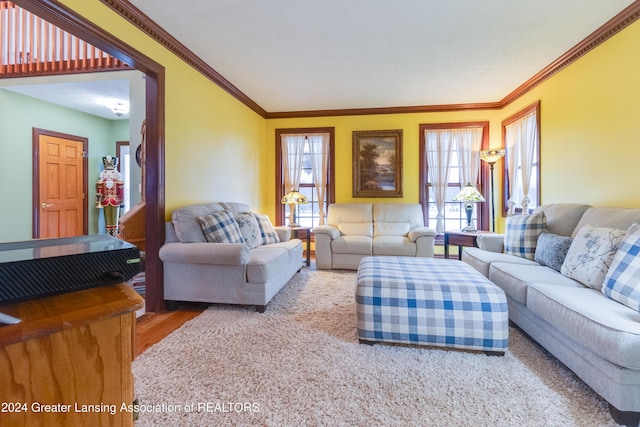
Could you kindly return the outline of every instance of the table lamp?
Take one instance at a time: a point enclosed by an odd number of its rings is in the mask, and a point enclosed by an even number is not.
[[[467,232],[473,232],[477,231],[471,220],[473,208],[473,203],[479,202],[483,202],[486,200],[484,198],[472,184],[468,182],[461,190],[453,199],[454,201],[463,202],[465,203],[465,207],[467,220],[467,225],[460,231]]]
[[[497,161],[505,155],[505,149],[489,149],[487,150],[480,150],[480,158],[484,161],[490,165],[491,177],[491,186],[490,190],[491,198],[491,207],[492,229],[491,231],[495,232],[495,213],[494,190],[494,166]]]
[[[308,200],[306,196],[302,194],[297,190],[293,190],[285,195],[282,199],[280,203],[289,205],[290,213],[288,217],[290,227],[299,227],[300,225],[296,223],[295,218],[295,206],[299,204],[307,204]]]

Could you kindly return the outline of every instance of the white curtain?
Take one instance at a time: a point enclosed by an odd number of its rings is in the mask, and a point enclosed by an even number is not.
[[[304,153],[305,137],[304,135],[283,135],[281,139],[284,182],[285,194],[291,191],[297,191],[299,188]]]
[[[309,148],[312,162],[312,169],[318,203],[319,225],[324,225],[326,222],[326,214],[324,210],[325,202],[328,167],[329,151],[330,147],[329,134],[322,134],[318,135],[308,135]]]
[[[471,128],[469,129],[453,129],[454,140],[457,144],[461,170],[461,185],[465,185],[469,183],[475,185],[478,181],[480,166],[480,158],[479,153],[481,148],[483,128]]]
[[[510,192],[508,202],[508,215],[514,215],[517,203],[521,205],[523,214],[528,213],[528,207],[530,200],[530,185],[532,172],[536,155],[536,148],[538,144],[538,137],[536,112],[534,111],[506,126],[507,162],[509,173]]]
[[[433,191],[434,202],[436,206],[437,214],[436,232],[440,234],[444,231],[444,217],[443,212],[445,204],[451,160],[451,153],[453,145],[453,136],[451,130],[425,130],[425,136],[429,178]]]

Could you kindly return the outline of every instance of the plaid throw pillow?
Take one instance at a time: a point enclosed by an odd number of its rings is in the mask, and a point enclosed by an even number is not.
[[[274,229],[267,215],[254,214],[258,223],[259,228],[262,236],[262,244],[264,245],[276,243],[280,242],[279,236]]]
[[[637,311],[640,311],[640,224],[634,224],[629,228],[616,253],[613,259],[604,281],[602,289],[603,294]]]
[[[198,217],[203,231],[208,242],[219,243],[245,243],[238,224],[233,216],[228,212],[223,210],[212,213],[208,215]]]
[[[544,212],[540,212],[528,215],[515,215],[507,218],[504,240],[505,253],[525,258],[530,260],[534,260],[537,242],[546,225],[546,218]]]

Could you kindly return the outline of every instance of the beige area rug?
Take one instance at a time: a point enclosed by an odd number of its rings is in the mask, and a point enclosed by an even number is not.
[[[263,315],[245,307],[213,306],[138,357],[134,362],[135,392],[142,408],[136,426],[579,426],[615,426],[605,402],[568,370],[517,329],[511,328],[509,350],[504,357],[490,357],[483,354],[451,350],[384,345],[360,345],[356,337],[354,291],[355,272],[320,271],[304,267],[272,301]]]

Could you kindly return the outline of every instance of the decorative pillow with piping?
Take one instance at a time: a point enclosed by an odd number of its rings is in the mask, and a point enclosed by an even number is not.
[[[542,265],[547,266],[559,272],[565,259],[573,239],[570,237],[557,235],[547,232],[543,232],[539,237],[536,246],[534,260]]]
[[[613,258],[625,234],[625,230],[621,230],[613,228],[587,226],[583,226],[574,237],[564,262],[560,271],[563,275],[578,281],[596,290],[600,290]]]
[[[605,277],[602,291],[605,295],[635,310],[640,312],[640,224],[633,224],[627,231],[625,236],[622,241],[618,250],[614,256],[609,269]]]
[[[252,212],[241,212],[234,217],[239,226],[240,230],[245,242],[249,247],[251,249],[258,247],[262,245],[262,235],[256,218]]]
[[[232,215],[227,211],[223,210],[206,215],[198,217],[204,234],[208,242],[217,243],[245,243],[238,224]]]
[[[544,212],[539,212],[534,214],[522,215],[514,215],[507,218],[504,240],[504,252],[508,254],[525,258],[530,260],[534,260],[536,247],[538,239],[545,227],[546,219]]]
[[[280,242],[279,236],[273,227],[268,216],[261,214],[254,214],[259,226],[262,238],[262,244],[264,245],[276,243]]]

